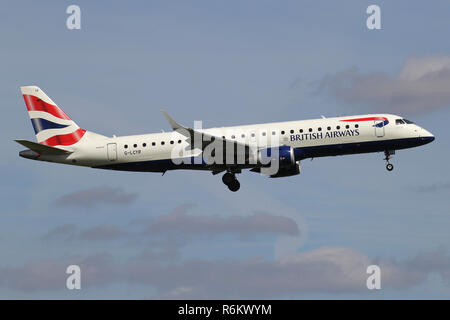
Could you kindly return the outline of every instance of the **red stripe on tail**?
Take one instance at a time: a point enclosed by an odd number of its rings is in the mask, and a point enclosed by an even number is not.
[[[47,112],[51,114],[56,117],[67,120],[71,120],[69,116],[68,116],[58,107],[56,105],[52,105],[47,103],[33,95],[28,95],[24,94],[23,96],[25,101],[26,106],[29,112],[30,111],[42,111]]]
[[[84,135],[86,131],[80,128],[74,132],[69,134],[59,135],[54,136],[47,139],[39,143],[49,146],[64,145],[66,145],[65,146],[74,144],[78,142]]]

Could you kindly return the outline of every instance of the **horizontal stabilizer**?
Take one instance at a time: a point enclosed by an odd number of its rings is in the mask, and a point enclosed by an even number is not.
[[[34,142],[25,140],[14,140],[18,143],[30,149],[31,150],[36,152],[40,154],[45,154],[58,155],[69,154],[73,152],[71,151],[65,150],[58,148],[52,147]]]

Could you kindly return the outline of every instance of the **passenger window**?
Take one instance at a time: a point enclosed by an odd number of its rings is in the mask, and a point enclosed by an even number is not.
[[[303,133],[303,129],[300,129],[299,132],[302,133]]]
[[[266,132],[262,132],[262,136],[266,136]]]
[[[331,127],[329,126],[328,125],[327,130],[331,130]]]
[[[161,145],[164,145],[166,143],[163,141],[161,141]]]
[[[178,144],[181,144],[182,140],[178,140]]]
[[[143,143],[142,146],[145,147],[146,147],[146,143]]]
[[[132,145],[134,146],[135,149],[137,146],[137,144]]]
[[[313,131],[312,128],[308,128],[310,129],[307,131],[312,132]]]
[[[318,131],[321,131],[323,129],[320,127],[319,126]]]
[[[292,135],[294,132],[294,130],[291,129],[290,132]]]
[[[357,124],[355,124],[355,128],[359,128],[359,125]]]
[[[170,144],[174,144],[174,141],[170,141]]]
[[[124,148],[127,149],[128,147],[128,145],[124,145]]]
[[[152,146],[155,146],[157,144],[154,142],[152,142]]]
[[[245,134],[242,134],[241,137],[244,138],[245,138]]]
[[[232,135],[231,138],[234,139],[235,139],[235,135]]]
[[[336,129],[339,130],[340,128],[340,126],[337,126]]]
[[[346,129],[349,129],[350,126],[348,125],[346,125]]]

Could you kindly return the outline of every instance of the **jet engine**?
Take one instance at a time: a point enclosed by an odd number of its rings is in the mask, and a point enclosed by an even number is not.
[[[270,178],[275,178],[292,176],[300,174],[301,171],[300,166],[300,161],[296,161],[295,164],[289,167],[280,167],[277,173],[270,175]]]
[[[270,148],[260,150],[258,154],[258,158],[259,162],[262,166],[259,171],[262,173],[269,174],[272,178],[289,176],[296,175],[300,173],[300,162],[295,160],[294,149],[289,146],[282,146],[278,147]]]

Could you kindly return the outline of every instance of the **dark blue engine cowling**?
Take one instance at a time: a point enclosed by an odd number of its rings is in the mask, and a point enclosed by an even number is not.
[[[287,168],[292,167],[295,163],[294,149],[289,146],[279,146],[281,147],[270,148],[264,149],[259,151],[259,162],[264,166],[268,166],[274,161],[279,161],[279,168]]]
[[[286,177],[300,174],[300,161],[297,161],[293,166],[289,167],[280,167],[278,171],[274,174],[270,175],[270,178],[273,178]]]
[[[300,174],[300,165],[299,161],[296,162],[293,148],[289,146],[280,146],[280,147],[264,149],[259,151],[259,159],[260,163],[263,167],[262,169],[269,167],[276,170],[265,172],[272,178],[284,177],[296,175]],[[278,164],[274,163],[278,160]]]

